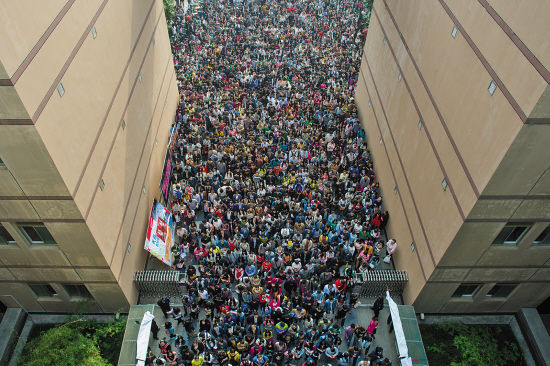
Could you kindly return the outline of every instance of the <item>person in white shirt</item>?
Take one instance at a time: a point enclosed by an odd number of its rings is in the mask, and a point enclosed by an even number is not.
[[[387,255],[391,256],[392,255],[394,254],[397,247],[397,244],[395,240],[390,238],[386,244],[386,249]]]

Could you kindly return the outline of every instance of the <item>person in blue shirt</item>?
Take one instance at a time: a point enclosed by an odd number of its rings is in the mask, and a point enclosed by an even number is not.
[[[245,268],[245,272],[248,277],[251,277],[255,275],[257,270],[255,265],[249,263]]]

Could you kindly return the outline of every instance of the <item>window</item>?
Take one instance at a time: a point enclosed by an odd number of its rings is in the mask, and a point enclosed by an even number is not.
[[[517,284],[507,284],[504,283],[500,284],[495,284],[491,290],[485,295],[488,297],[495,297],[504,298],[508,297],[511,293],[517,286]]]
[[[417,125],[419,130],[423,129],[422,128],[422,122],[423,121],[419,120],[418,125]]]
[[[445,178],[444,178],[441,183],[442,188],[445,192],[448,186],[448,184]]]
[[[63,84],[60,82],[57,87],[57,90],[60,97],[62,97],[64,95],[65,91]]]
[[[63,286],[68,295],[73,298],[92,298],[91,294],[90,294],[85,285],[81,284],[63,284]]]
[[[5,165],[2,159],[0,157],[0,167],[6,166]]]
[[[31,243],[36,244],[54,244],[56,243],[46,227],[45,227],[43,223],[19,223],[17,224],[21,231],[27,238]]]
[[[7,230],[1,223],[0,225],[0,245],[3,244],[3,245],[10,244],[15,244],[16,242],[9,232]]]
[[[471,297],[475,295],[479,289],[481,285],[479,284],[475,284],[471,283],[469,284],[461,284],[456,290],[452,296],[453,297]]]
[[[457,31],[457,27],[455,25],[452,29],[452,30],[451,34],[453,38],[456,38]]]
[[[29,284],[30,287],[35,294],[39,297],[54,297],[58,295],[54,289],[48,284]]]
[[[496,90],[497,87],[495,82],[493,81],[492,80],[488,88],[488,93],[489,91],[490,95],[493,95]]]
[[[96,39],[97,35],[97,31],[95,25],[91,28],[93,29],[91,31],[93,39]]]
[[[529,224],[509,224],[504,227],[498,235],[493,242],[493,245],[500,245],[505,244],[514,245],[518,243],[528,230],[531,226],[530,222]]]
[[[101,178],[99,185],[100,190],[103,191],[105,186],[104,180],[102,179]]]
[[[532,244],[535,245],[550,245],[550,225],[548,225],[537,237],[533,242]]]

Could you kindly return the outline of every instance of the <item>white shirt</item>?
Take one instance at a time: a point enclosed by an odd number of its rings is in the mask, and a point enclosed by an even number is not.
[[[388,252],[390,255],[394,253],[397,247],[397,243],[392,239],[390,239],[386,244]]]

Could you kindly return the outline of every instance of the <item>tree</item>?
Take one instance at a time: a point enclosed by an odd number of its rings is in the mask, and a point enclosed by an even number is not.
[[[93,339],[86,337],[66,324],[53,328],[41,334],[41,336],[28,343],[24,349],[28,351],[22,355],[18,363],[21,366],[44,366],[48,365],[65,366],[72,366],[76,365],[87,366],[107,366],[110,364],[100,355],[100,351]]]
[[[457,366],[512,366],[525,365],[521,352],[510,329],[502,326],[476,325],[470,325],[451,323],[444,323],[433,325],[425,325],[421,326],[422,337],[430,364]]]
[[[175,0],[163,0],[164,9],[165,13],[166,20],[168,25],[171,23],[175,15]]]

